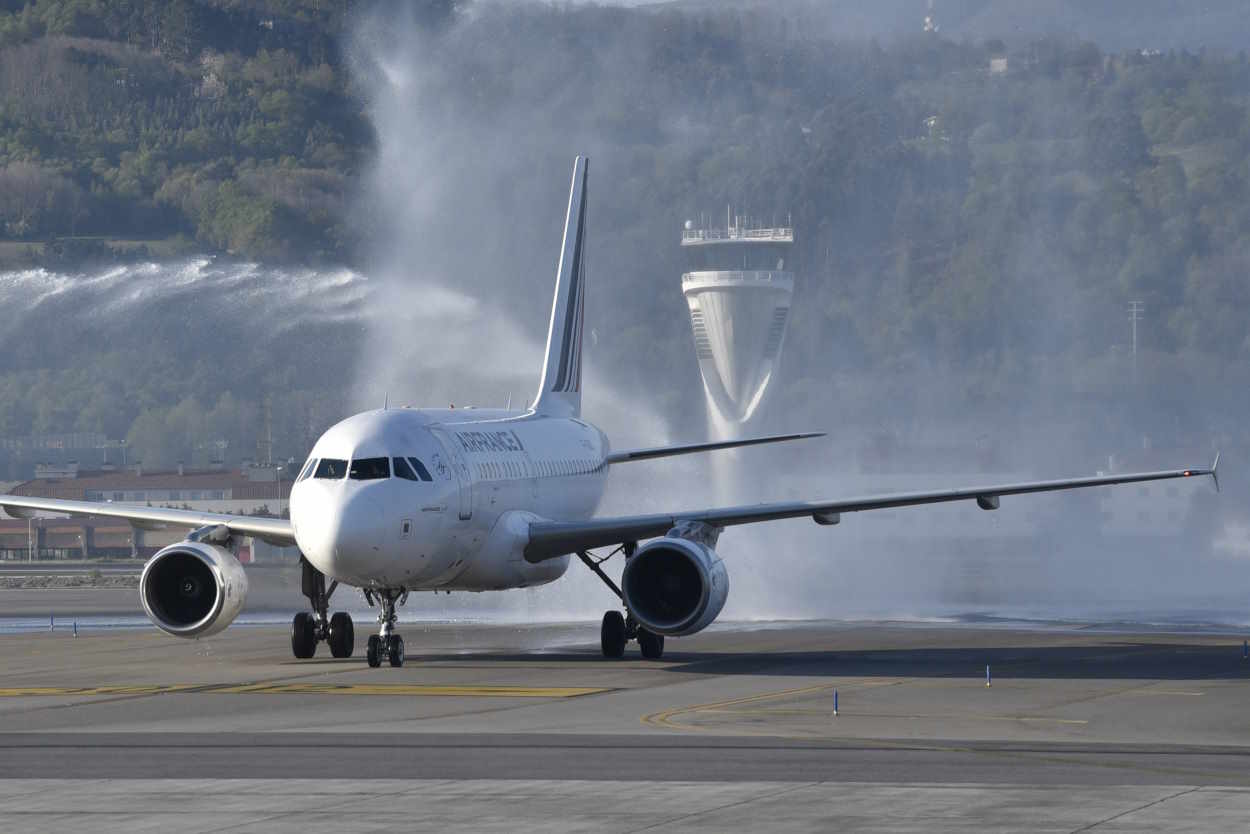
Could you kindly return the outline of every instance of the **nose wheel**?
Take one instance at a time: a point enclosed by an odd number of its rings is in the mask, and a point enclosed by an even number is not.
[[[407,590],[384,589],[373,591],[366,589],[364,594],[372,606],[375,598],[382,609],[378,616],[379,634],[370,635],[367,642],[366,657],[369,667],[378,668],[385,659],[391,667],[402,667],[405,660],[404,642],[401,636],[393,631],[397,619],[396,608],[406,601],[408,594]]]
[[[373,668],[379,668],[385,658],[392,667],[402,667],[405,658],[403,638],[399,635],[393,635],[385,639],[378,635],[370,635],[367,646],[366,655],[368,665]]]

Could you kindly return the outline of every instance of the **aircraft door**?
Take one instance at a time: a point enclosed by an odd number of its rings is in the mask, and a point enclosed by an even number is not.
[[[443,429],[431,429],[432,434],[438,439],[453,471],[458,485],[458,517],[462,520],[469,520],[472,516],[474,484],[469,466],[463,452],[453,438]]]

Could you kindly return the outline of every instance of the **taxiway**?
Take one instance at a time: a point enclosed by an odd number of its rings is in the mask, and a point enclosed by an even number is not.
[[[236,627],[210,640],[184,643],[148,629],[0,634],[0,827],[24,830],[132,830],[138,818],[190,830],[376,829],[551,830],[965,830],[974,826],[1003,830],[1236,829],[1250,819],[1250,664],[1235,633],[1112,630],[1085,625],[834,623],[731,624],[670,643],[663,661],[607,661],[598,654],[596,624],[404,623],[409,662],[401,669],[368,669],[362,658],[293,660],[284,627]]]

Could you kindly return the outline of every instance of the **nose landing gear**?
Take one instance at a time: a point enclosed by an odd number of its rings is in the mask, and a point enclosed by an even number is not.
[[[329,600],[338,585],[337,581],[332,582],[327,590],[324,574],[313,567],[301,554],[301,589],[313,609],[313,613],[298,612],[292,621],[291,642],[293,655],[299,659],[307,659],[314,656],[318,642],[328,642],[333,658],[349,658],[354,650],[354,626],[350,615],[345,612],[337,612],[331,617],[327,617]]]
[[[378,617],[380,628],[378,634],[369,636],[367,645],[366,656],[369,667],[378,668],[385,657],[391,667],[401,667],[405,661],[404,643],[402,637],[392,631],[397,620],[396,607],[404,605],[408,596],[407,590],[384,589],[373,591],[366,589],[365,595],[371,606],[376,598],[382,609]]]

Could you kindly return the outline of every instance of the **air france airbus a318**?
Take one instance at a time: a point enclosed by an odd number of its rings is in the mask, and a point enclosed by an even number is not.
[[[636,640],[644,657],[660,658],[666,636],[692,635],[712,623],[725,605],[729,588],[727,567],[714,549],[726,526],[805,516],[824,526],[838,523],[842,513],[968,500],[987,510],[997,509],[1002,496],[1216,474],[1218,455],[1211,467],[826,500],[684,510],[661,514],[594,517],[611,467],[653,458],[814,436],[788,435],[715,443],[611,452],[607,436],[581,416],[587,161],[575,160],[540,387],[531,408],[523,411],[464,409],[383,409],[350,416],[320,436],[291,490],[290,520],[4,495],[0,505],[15,517],[44,513],[117,517],[143,528],[183,527],[191,530],[185,540],[162,549],[144,566],[139,592],[146,614],[157,627],[176,637],[201,637],[223,631],[242,610],[249,582],[235,554],[242,536],[300,549],[304,591],[311,609],[295,615],[290,640],[296,658],[310,658],[323,640],[336,658],[353,655],[354,623],[345,611],[328,616],[330,598],[340,583],[358,587],[372,606],[380,607],[379,631],[367,639],[369,665],[403,665],[405,644],[395,630],[396,610],[413,591],[484,591],[531,587],[560,579],[575,554],[619,597],[623,610],[608,610],[601,623],[602,654],[620,658],[629,640]],[[619,588],[590,551],[607,546],[624,553],[625,563]]]

